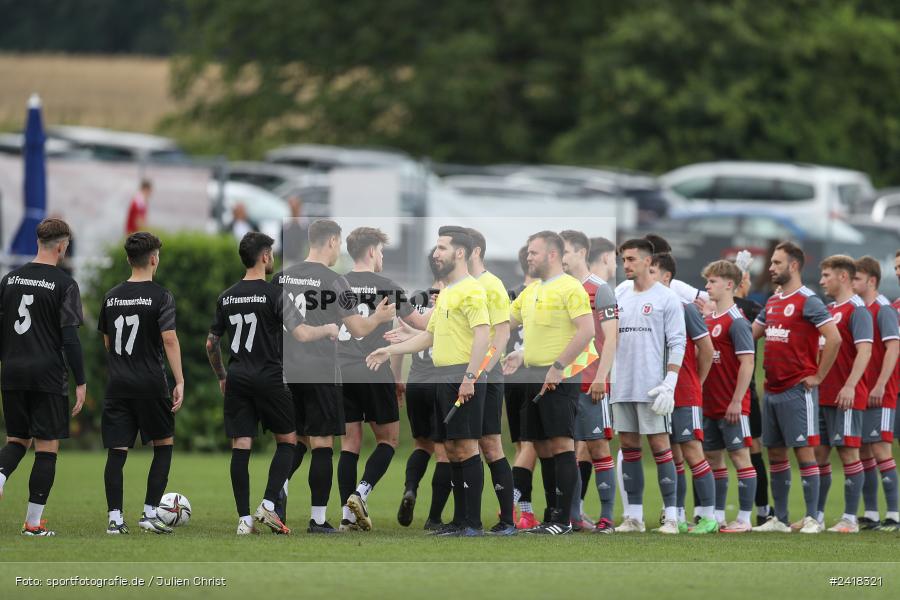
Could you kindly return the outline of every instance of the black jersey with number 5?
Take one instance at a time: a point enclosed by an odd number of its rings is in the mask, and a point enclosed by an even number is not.
[[[80,293],[77,283],[58,267],[39,263],[29,263],[10,272],[0,280],[0,344],[0,363],[2,367],[0,386],[4,390],[27,390],[63,394],[68,394],[68,372],[62,346],[62,327],[82,325],[83,317]]]
[[[174,298],[168,290],[153,281],[135,282],[126,281],[111,289],[101,303],[98,330],[108,337],[109,344],[107,356],[108,378],[106,398],[169,398],[169,388],[166,376],[161,333],[175,329],[176,315]]]
[[[241,280],[221,294],[217,301],[215,318],[209,332],[221,338],[228,331],[230,356],[227,373],[228,380],[251,384],[282,385],[282,353],[283,325],[291,330],[303,323],[303,317],[292,303],[283,301],[283,289],[263,280]]]

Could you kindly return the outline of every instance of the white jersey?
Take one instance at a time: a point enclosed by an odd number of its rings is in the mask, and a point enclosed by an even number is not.
[[[710,300],[708,293],[693,286],[683,281],[676,279],[671,279],[669,288],[676,293],[679,297],[688,302],[692,302],[696,299],[699,298],[707,302]],[[625,279],[616,287],[615,292],[617,297],[621,291],[633,288],[633,281]]]
[[[632,286],[616,289],[618,311],[618,335],[616,353],[616,376],[611,392],[611,402],[653,402],[647,393],[653,388],[661,384],[665,377],[668,364],[681,365],[686,346],[685,318],[681,300],[676,293],[659,282],[644,292],[636,293]]]

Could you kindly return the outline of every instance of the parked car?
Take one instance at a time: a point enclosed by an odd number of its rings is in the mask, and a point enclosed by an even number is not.
[[[224,176],[227,181],[246,183],[262,188],[286,200],[292,197],[300,197],[303,202],[303,215],[311,217],[324,217],[330,215],[329,204],[329,177],[325,174],[298,167],[267,162],[237,161],[226,164]],[[218,174],[214,174],[214,178],[218,178]]]
[[[114,161],[158,162],[167,163],[190,163],[190,159],[173,139],[141,133],[116,131],[101,128],[77,126],[53,126],[46,129],[48,139],[64,140],[76,148],[89,152],[91,158]]]
[[[79,150],[72,144],[64,140],[48,138],[45,143],[45,155],[50,158],[89,157],[88,153]],[[24,140],[23,134],[19,133],[4,133],[0,135],[0,154],[21,155],[23,150]]]
[[[866,216],[857,216],[849,218],[849,223],[864,235],[865,239],[861,253],[871,255],[879,261],[882,271],[882,275],[880,289],[883,294],[892,299],[900,297],[900,284],[893,273],[896,253],[900,248],[900,229],[896,222],[875,222]]]
[[[882,195],[876,199],[872,206],[871,219],[876,222],[890,224],[894,227],[900,227],[900,189],[895,189],[889,193]]]
[[[225,231],[230,227],[233,216],[233,208],[241,203],[246,210],[248,219],[258,225],[261,230],[276,239],[276,244],[280,239],[283,219],[290,217],[290,212],[287,204],[282,198],[262,188],[251,184],[239,182],[224,182],[221,210],[217,210],[216,203],[219,193],[219,182],[211,179],[207,186],[207,192],[211,208],[211,230],[216,231]]]
[[[875,193],[868,175],[858,171],[805,164],[727,161],[694,164],[676,169],[660,177],[663,186],[673,192],[677,209],[706,210],[713,207],[776,210],[788,215],[803,217],[820,215],[843,216],[861,211]]]
[[[720,209],[699,213],[695,211],[673,211],[669,218],[658,223],[659,230],[674,230],[703,235],[734,235],[737,245],[742,240],[792,240],[800,243],[810,240],[860,244],[866,240],[864,234],[844,220],[829,219],[824,215],[805,217],[794,217],[770,210],[729,209]]]

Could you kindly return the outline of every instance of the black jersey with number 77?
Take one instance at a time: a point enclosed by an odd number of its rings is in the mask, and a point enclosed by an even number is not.
[[[82,325],[83,317],[80,293],[77,283],[58,267],[39,263],[29,263],[10,272],[0,280],[0,345],[0,363],[2,367],[0,386],[4,390],[26,390],[62,394],[68,394],[68,374],[62,346],[62,327]]]
[[[230,381],[278,385],[282,384],[282,351],[283,325],[290,331],[304,322],[301,313],[292,303],[283,301],[283,289],[263,280],[241,280],[221,294],[217,301],[215,318],[209,332],[222,338],[227,330],[229,337],[228,347],[230,354],[227,376]]]
[[[100,308],[98,330],[108,337],[107,367],[109,376],[106,393],[107,398],[168,398],[170,394],[166,377],[161,332],[175,330],[176,324],[176,311],[174,298],[167,289],[152,281],[132,282],[126,281],[114,287],[105,295]]]

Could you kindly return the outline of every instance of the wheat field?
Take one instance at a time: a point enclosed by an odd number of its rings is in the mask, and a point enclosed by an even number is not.
[[[33,92],[39,93],[43,100],[45,124],[76,124],[148,132],[152,132],[162,117],[174,110],[174,104],[169,94],[169,61],[163,58],[38,54],[0,54],[0,131],[20,129],[23,125],[28,97]]]

